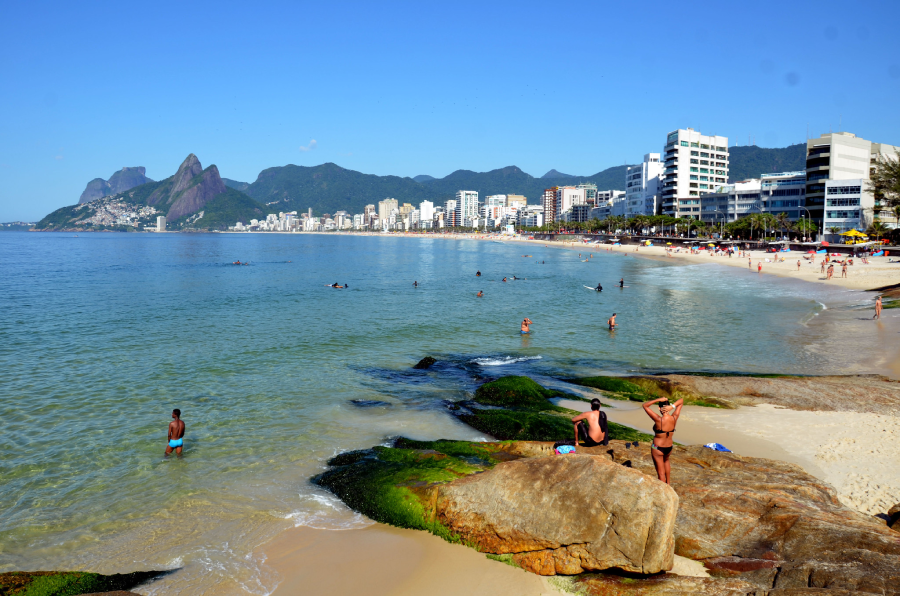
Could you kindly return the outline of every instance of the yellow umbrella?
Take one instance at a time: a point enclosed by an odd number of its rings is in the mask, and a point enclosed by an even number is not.
[[[867,237],[866,234],[865,234],[854,229],[851,229],[850,231],[839,234],[842,236],[865,237]]]

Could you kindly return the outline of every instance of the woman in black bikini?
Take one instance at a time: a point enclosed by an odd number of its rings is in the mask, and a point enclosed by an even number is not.
[[[683,399],[678,400],[673,404],[669,404],[668,398],[660,398],[643,403],[643,408],[654,422],[653,430],[655,435],[651,448],[651,454],[659,479],[669,485],[671,472],[669,457],[673,447],[673,435],[675,431],[675,427],[683,405]],[[650,406],[659,403],[659,414],[652,411]]]

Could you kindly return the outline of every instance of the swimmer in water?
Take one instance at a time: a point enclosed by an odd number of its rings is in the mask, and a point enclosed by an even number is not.
[[[598,292],[602,292],[602,286],[598,281],[598,286],[594,289]]]
[[[480,270],[476,272],[476,277],[480,277],[481,275],[481,274]]]
[[[527,317],[522,321],[520,332],[522,334],[529,334],[530,332],[530,325],[534,323]]]
[[[483,297],[483,291],[479,291],[476,295],[478,297]]]
[[[615,319],[616,319],[616,313],[612,313],[614,314],[609,318],[607,322],[609,327],[609,330],[613,330],[618,326]]]
[[[502,280],[502,282],[507,282],[507,278],[505,276]]]
[[[418,285],[417,281],[414,281],[413,285],[414,287],[418,287]]]
[[[624,287],[624,278],[621,278],[619,283],[619,287],[622,288]]]

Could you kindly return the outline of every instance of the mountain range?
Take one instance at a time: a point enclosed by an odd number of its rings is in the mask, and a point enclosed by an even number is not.
[[[106,197],[126,197],[128,202],[152,206],[165,213],[170,222],[184,224],[183,219],[204,210],[202,226],[220,229],[241,219],[246,222],[262,213],[311,209],[318,215],[344,210],[353,213],[362,212],[366,206],[392,196],[401,203],[429,200],[439,204],[455,196],[456,191],[462,189],[478,191],[481,197],[496,194],[522,194],[532,203],[539,201],[544,189],[555,186],[594,183],[600,189],[623,190],[627,165],[613,166],[590,176],[568,175],[552,169],[539,178],[533,177],[514,165],[486,172],[458,170],[442,178],[420,175],[413,178],[365,174],[328,163],[310,167],[293,165],[267,168],[251,183],[221,177],[215,165],[203,170],[197,157],[191,154],[172,177],[156,183],[146,177],[144,167],[124,168],[106,180],[98,178],[89,182],[78,203],[82,204]],[[805,143],[772,149],[753,146],[735,146],[730,148],[730,181],[741,180],[772,172],[802,170],[805,166]],[[62,209],[50,215],[59,220]]]
[[[72,206],[59,209],[48,215],[35,225],[35,230],[80,229],[86,226],[85,222],[101,211],[109,212],[113,204],[124,203],[128,208],[113,207],[114,213],[139,211],[142,207],[152,207],[157,213],[144,216],[142,223],[153,223],[157,214],[166,215],[169,229],[188,228],[195,229],[225,229],[239,220],[244,221],[264,217],[264,207],[245,194],[225,185],[215,164],[203,169],[199,160],[194,154],[189,154],[175,174],[159,182],[152,181],[136,185],[115,194],[100,197]],[[126,168],[132,170],[141,170],[142,176],[144,168]],[[108,223],[111,228],[118,227]]]
[[[140,166],[138,167],[124,167],[120,170],[116,172],[107,180],[100,178],[95,178],[88,183],[78,202],[80,204],[86,203],[96,199],[116,194],[146,183],[154,181],[146,177],[144,167]]]

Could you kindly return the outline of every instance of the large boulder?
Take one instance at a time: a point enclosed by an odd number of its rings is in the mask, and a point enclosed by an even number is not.
[[[887,513],[888,517],[887,523],[889,527],[900,531],[900,511],[900,502],[889,509]]]
[[[670,487],[602,457],[587,455],[567,455],[518,460],[499,464],[490,471],[462,478],[438,487],[435,511],[436,519],[452,533],[484,552],[514,555],[514,560],[525,569],[541,575],[576,574],[589,570],[617,569],[646,574],[672,569],[674,544],[673,532],[679,499]]]
[[[721,577],[740,577],[766,589],[829,588],[900,596],[900,535],[875,518],[859,513],[840,504],[833,489],[795,465],[778,461],[716,452],[699,446],[679,447],[671,454],[672,484],[680,499],[675,532],[675,554],[704,561],[712,574]],[[614,441],[603,452],[615,461],[655,477],[648,446],[627,450],[620,442]]]
[[[602,574],[590,574],[578,578],[574,583],[579,593],[588,596],[692,596],[696,595],[711,596],[767,596],[750,583],[739,579],[725,579],[678,576],[669,574],[660,575],[650,578],[634,578]],[[808,594],[805,596],[825,596]]]

